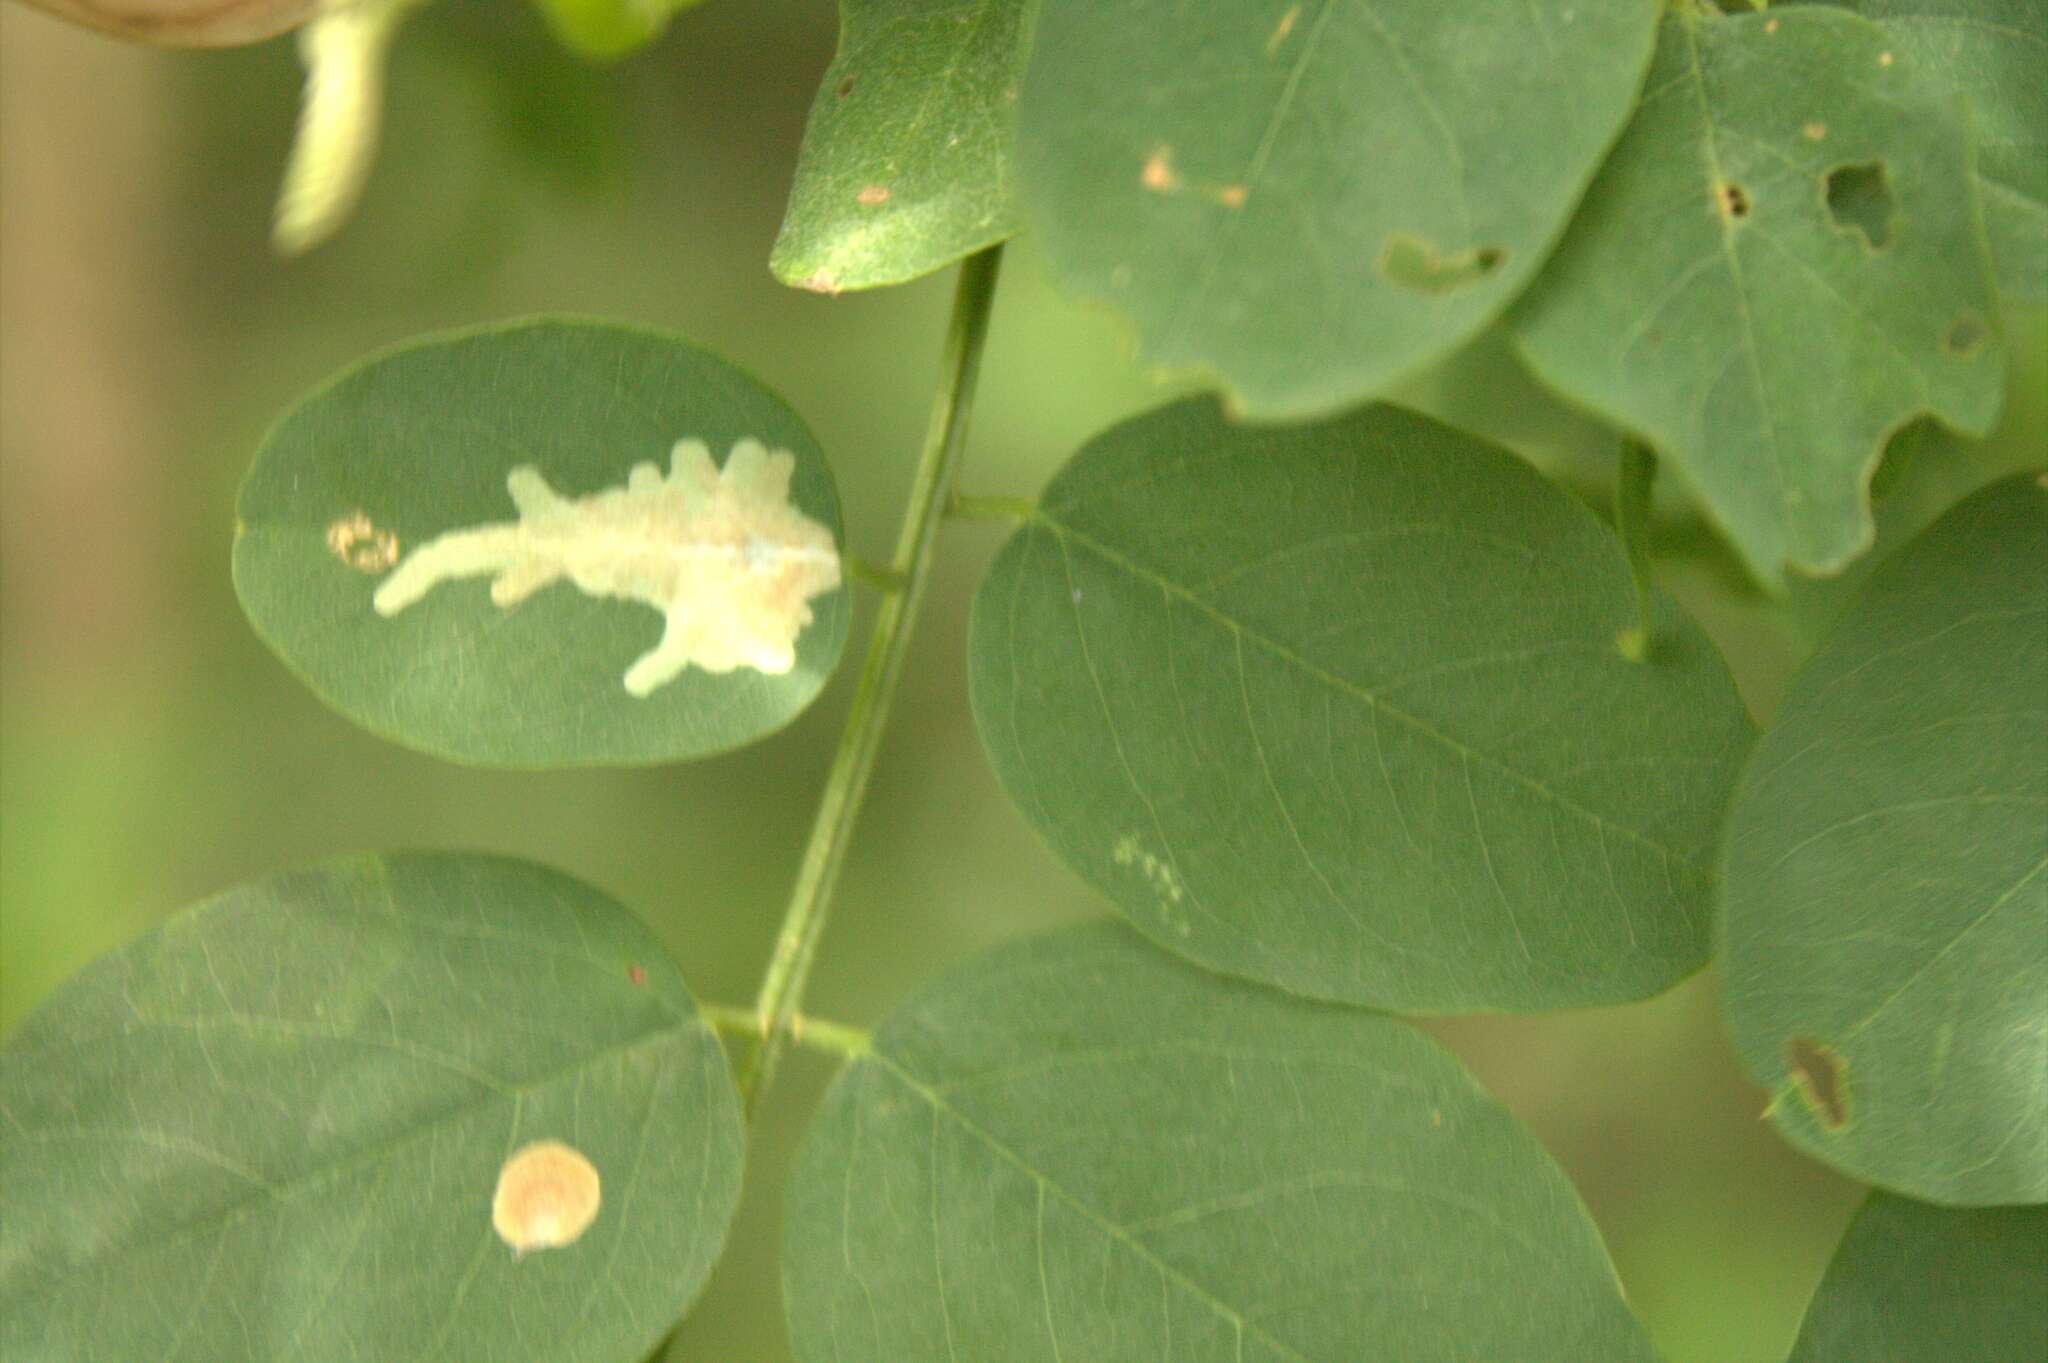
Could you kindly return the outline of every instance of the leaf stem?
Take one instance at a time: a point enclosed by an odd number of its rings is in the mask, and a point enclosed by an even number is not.
[[[1637,607],[1637,624],[1617,635],[1617,648],[1632,662],[1645,662],[1649,655],[1652,637],[1653,583],[1649,536],[1656,457],[1650,446],[1631,437],[1625,437],[1621,443],[1615,507],[1615,519],[1633,581]]]
[[[906,584],[904,576],[891,568],[856,556],[848,555],[845,560],[845,566],[850,577],[879,592],[886,593],[900,592]]]
[[[1000,243],[965,259],[961,265],[943,355],[940,382],[891,569],[903,579],[901,589],[883,595],[859,685],[837,750],[772,957],[754,1006],[760,1041],[744,1063],[737,1083],[750,1114],[792,1032],[818,942],[826,925],[833,896],[907,652],[910,627],[925,595],[937,529],[962,452],[999,268]]]
[[[947,499],[944,510],[946,518],[979,521],[1028,521],[1036,515],[1036,504],[1031,499],[1002,496],[978,496],[954,492]]]
[[[792,1012],[789,1016],[789,1040],[796,1045],[851,1059],[866,1051],[871,1043],[871,1035],[867,1030]],[[758,1038],[762,1035],[761,1018],[748,1008],[702,1002],[701,1010],[714,1029],[722,1033]]]

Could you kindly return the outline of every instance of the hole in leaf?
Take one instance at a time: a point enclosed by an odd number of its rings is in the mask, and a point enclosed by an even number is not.
[[[1810,1038],[1792,1037],[1785,1045],[1792,1080],[1802,1099],[1826,1130],[1838,1131],[1848,1123],[1849,1097],[1845,1062],[1833,1048]]]
[[[1861,234],[1868,249],[1879,250],[1891,245],[1897,210],[1883,162],[1863,162],[1842,165],[1830,170],[1825,177],[1825,200],[1829,214],[1838,228]]]
[[[1746,218],[1751,213],[1751,203],[1746,190],[1742,185],[1732,181],[1722,181],[1715,187],[1715,197],[1717,209],[1725,219],[1740,220]]]
[[[1944,350],[1953,355],[1967,357],[1979,351],[1989,338],[1990,331],[1983,318],[1972,312],[1965,312],[1954,319],[1945,333],[1942,342]]]
[[[1379,271],[1395,284],[1429,294],[1443,294],[1476,284],[1498,269],[1505,259],[1504,251],[1494,245],[1471,247],[1449,254],[1443,254],[1429,242],[1404,232],[1388,236],[1377,263]]]

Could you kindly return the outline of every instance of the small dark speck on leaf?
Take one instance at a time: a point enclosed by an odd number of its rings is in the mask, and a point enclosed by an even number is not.
[[[1740,220],[1749,216],[1751,209],[1750,199],[1743,186],[1733,181],[1722,181],[1715,186],[1715,201],[1718,212],[1725,218],[1731,220]]]
[[[1991,333],[1984,320],[1973,312],[1965,312],[1954,319],[1943,336],[1942,345],[1948,353],[1961,357],[1969,357],[1980,351]]]
[[[1802,1099],[1823,1127],[1831,1132],[1840,1130],[1847,1124],[1849,1113],[1849,1095],[1846,1063],[1834,1049],[1810,1038],[1794,1037],[1786,1042],[1786,1054],[1792,1080]]]
[[[836,86],[836,98],[845,99],[852,93],[858,82],[858,74],[849,74],[841,79]]]
[[[1896,216],[1896,207],[1885,166],[1881,161],[1842,164],[1826,172],[1823,183],[1826,208],[1836,228],[1861,235],[1867,250],[1882,250],[1890,245]]]

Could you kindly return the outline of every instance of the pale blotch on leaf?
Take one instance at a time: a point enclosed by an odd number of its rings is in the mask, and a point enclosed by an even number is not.
[[[1376,264],[1380,274],[1396,285],[1431,295],[1445,294],[1477,284],[1495,272],[1505,260],[1503,249],[1489,245],[1469,247],[1447,254],[1428,241],[1409,233],[1398,232],[1388,235]]]
[[[601,1203],[600,1177],[595,1167],[581,1152],[561,1142],[549,1140],[529,1144],[513,1154],[501,1168],[492,1202],[492,1224],[496,1233],[518,1256],[536,1250],[566,1247],[578,1240],[596,1219]]]
[[[396,535],[389,531],[377,529],[363,511],[359,509],[330,523],[325,538],[330,551],[346,566],[365,573],[382,573],[399,560],[399,545]]]
[[[1176,910],[1186,892],[1172,863],[1147,850],[1135,834],[1127,833],[1120,837],[1112,849],[1112,859],[1116,865],[1137,870],[1149,883],[1159,898],[1159,906],[1163,915],[1179,934],[1187,935],[1192,928]]]
[[[830,528],[805,516],[788,501],[795,456],[746,437],[735,444],[721,471],[700,439],[677,441],[666,478],[651,461],[634,465],[623,488],[608,488],[578,499],[560,496],[530,465],[511,469],[506,484],[520,519],[452,531],[414,550],[374,593],[374,609],[386,618],[399,613],[445,580],[492,575],[491,599],[506,609],[565,576],[588,596],[621,598],[648,604],[666,617],[661,641],[625,671],[625,690],[643,698],[693,664],[715,674],[747,667],[778,676],[794,669],[796,639],[814,617],[808,601],[841,585],[840,561]]]

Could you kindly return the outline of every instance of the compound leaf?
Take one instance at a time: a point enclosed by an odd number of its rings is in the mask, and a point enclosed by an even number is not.
[[[1771,1119],[1799,1147],[1854,1176],[1934,1202],[1974,1205],[2048,1200],[2048,490],[2026,475],[2000,482],[1962,503],[1875,575],[1866,594],[1797,678],[1776,726],[1758,746],[1729,816],[1723,901],[1726,1018],[1745,1065],[1774,1092]]]
[[[1426,1363],[1512,1358],[1527,1363],[1648,1363],[1653,1357],[1582,1205],[1540,1145],[1436,1044],[1388,1017],[1310,1003],[1194,970],[1151,949],[1119,926],[1099,924],[1000,949],[936,981],[896,1014],[837,1079],[803,1147],[786,1196],[784,1297],[798,1357],[810,1363],[1057,1363],[1063,1360],[1170,1359],[1183,1363]]]
[[[1572,5],[1445,5],[1436,0],[1256,0],[1044,1],[1020,118],[1018,148],[1026,214],[1058,282],[1130,319],[1151,362],[1214,374],[1244,411],[1261,417],[1323,413],[1385,390],[1477,333],[1531,278],[1628,115],[1651,50],[1658,6],[1650,0],[1584,0]]]
[[[1687,478],[1755,575],[1777,587],[1787,564],[1818,572],[1836,570],[1870,544],[1867,484],[1891,432],[1923,412],[1974,435],[1990,430],[2004,394],[2003,340],[1962,108],[1923,61],[1881,26],[1843,11],[1813,5],[1722,17],[1692,4],[1671,6],[1641,106],[1550,263],[1513,314],[1524,353],[1544,381],[1649,439]]]
[[[770,264],[782,282],[828,293],[897,284],[932,272],[1014,233],[1013,184],[1014,113],[1029,45],[1029,0],[842,0],[840,49],[820,85],[807,125],[790,202]]]
[[[2048,1337],[2048,1207],[1939,1208],[1876,1191],[1864,1203],[1830,1265],[1804,1320],[1790,1363],[2006,1363],[2037,1356]]]
[[[712,1268],[737,1202],[745,1131],[722,1049],[655,939],[620,907],[578,883],[531,865],[477,856],[363,857],[254,883],[198,907],[88,968],[29,1017],[0,1052],[0,1098],[8,1128],[0,1153],[0,1355],[60,1363],[197,1360],[546,1358],[564,1363],[634,1363],[681,1314]],[[596,1182],[520,1187],[533,1159],[499,1177],[514,1153],[548,1140],[570,1147]],[[551,1186],[560,1200],[553,1212],[518,1195]]]
[[[1615,1002],[1654,994],[1700,966],[1707,957],[1710,847],[1751,728],[1719,656],[1687,618],[1662,601],[1650,660],[1631,663],[1616,643],[1636,612],[1622,547],[1597,519],[1507,452],[1402,409],[1380,406],[1315,425],[1252,429],[1229,424],[1209,401],[1187,401],[1144,416],[1091,441],[1059,474],[977,590],[970,633],[971,694],[977,723],[1005,789],[1053,849],[1157,942],[1204,964],[1316,997],[1410,1011],[1524,1010]]]
[[[751,742],[788,722],[816,696],[843,651],[849,611],[839,565],[840,509],[832,477],[803,422],[781,399],[721,359],[667,334],[596,322],[544,320],[430,337],[369,360],[308,397],[270,433],[242,489],[234,557],[235,588],[256,631],[322,698],[370,730],[419,749],[470,763],[529,767],[652,762],[699,756]]]

